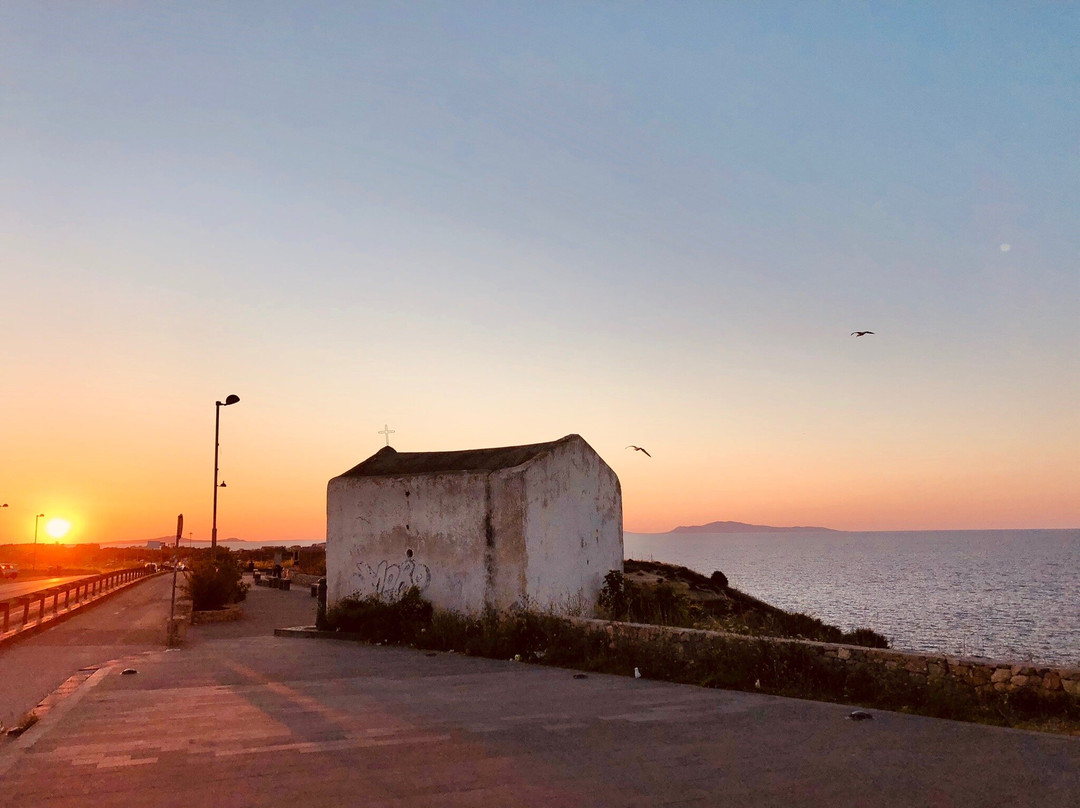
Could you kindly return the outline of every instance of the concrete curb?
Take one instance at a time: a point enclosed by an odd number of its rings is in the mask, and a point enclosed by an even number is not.
[[[219,610],[193,610],[190,614],[189,620],[191,625],[207,625],[225,622],[233,622],[243,619],[244,615],[244,611],[241,604],[231,604]]]
[[[275,628],[273,636],[296,638],[337,640],[368,643],[368,640],[358,633],[320,630],[312,626],[296,627]]]

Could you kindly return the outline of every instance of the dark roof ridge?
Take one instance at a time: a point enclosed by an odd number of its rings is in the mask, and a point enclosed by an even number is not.
[[[556,446],[576,439],[584,442],[580,435],[570,434],[556,440],[535,444],[441,452],[399,452],[392,447],[386,446],[364,461],[339,476],[346,477],[404,476],[424,473],[489,472],[516,467],[525,464],[550,451]]]

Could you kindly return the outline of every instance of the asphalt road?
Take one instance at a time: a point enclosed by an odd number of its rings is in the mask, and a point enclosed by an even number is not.
[[[91,576],[83,575],[42,578],[20,581],[6,581],[0,584],[0,601],[20,596],[26,594],[82,579]]]
[[[169,611],[172,575],[163,575],[139,582],[128,589],[105,600],[40,633],[0,648],[0,723],[10,726],[81,667],[98,664],[141,651],[164,648],[165,626]]]

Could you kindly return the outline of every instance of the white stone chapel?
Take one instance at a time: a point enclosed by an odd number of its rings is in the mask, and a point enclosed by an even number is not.
[[[622,569],[623,553],[621,486],[615,473],[579,435],[569,435],[557,441],[528,445],[463,451],[402,453],[388,446],[327,484],[327,559],[328,605],[347,597],[377,595],[392,600],[414,585],[438,608],[474,615],[490,607],[501,611],[521,604],[536,609],[592,616],[605,574]]]

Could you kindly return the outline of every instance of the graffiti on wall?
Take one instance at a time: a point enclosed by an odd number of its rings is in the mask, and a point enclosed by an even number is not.
[[[396,600],[413,587],[423,592],[431,582],[431,573],[428,565],[416,562],[411,549],[407,550],[405,559],[401,562],[377,561],[373,567],[371,562],[361,557],[362,553],[361,548],[353,548],[352,554],[355,567],[354,580],[360,584],[353,597],[364,597],[374,594],[384,600]]]

